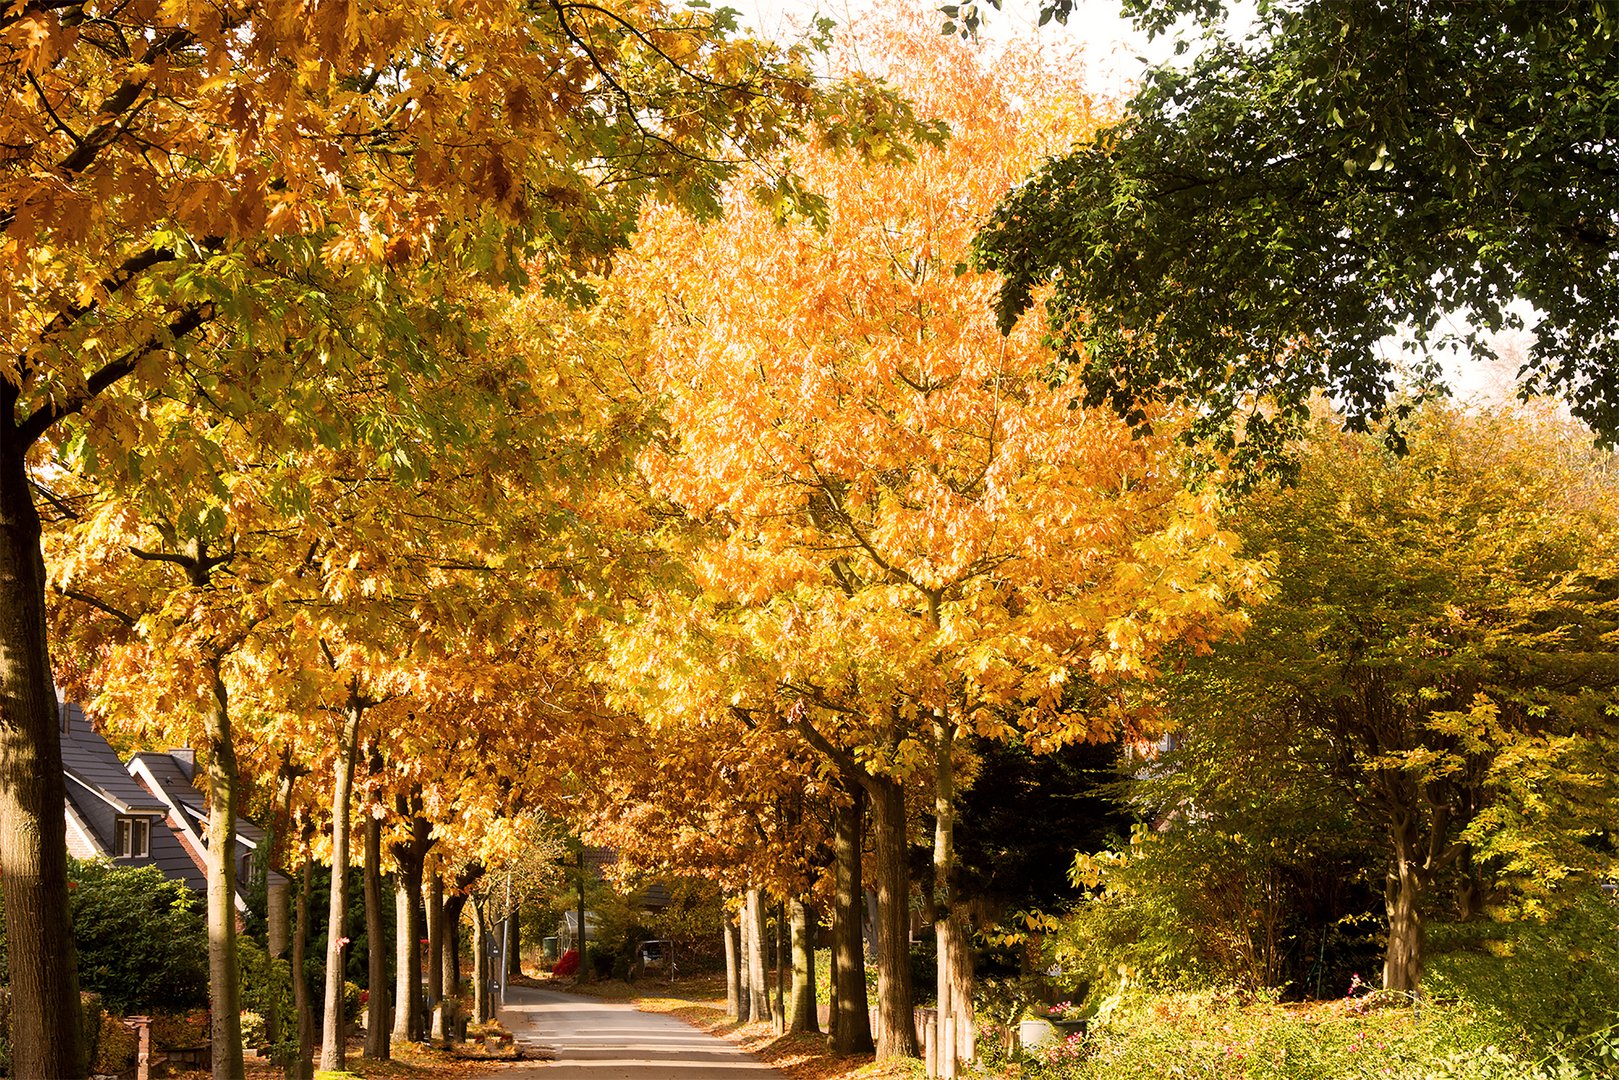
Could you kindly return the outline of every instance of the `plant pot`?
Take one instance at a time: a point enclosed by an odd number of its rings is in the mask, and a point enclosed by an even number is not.
[[[1084,1019],[1061,1019],[1034,1017],[1021,1020],[1018,1027],[1018,1044],[1025,1049],[1032,1049],[1040,1046],[1062,1041],[1074,1034],[1085,1035],[1089,1022]]]

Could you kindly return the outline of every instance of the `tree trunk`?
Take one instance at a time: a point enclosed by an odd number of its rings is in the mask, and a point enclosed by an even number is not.
[[[285,1064],[284,1072],[288,1080],[313,1080],[313,1019],[306,965],[310,918],[308,901],[310,892],[312,859],[309,850],[309,838],[306,833],[303,849],[303,865],[296,907],[296,923],[292,940],[290,961],[293,993],[293,1006],[298,1027],[298,1049],[294,1058]]]
[[[431,1011],[430,1037],[435,1040],[442,1040],[448,1037],[444,1024],[443,1000],[445,987],[444,974],[444,903],[442,878],[436,866],[430,873],[427,903],[428,933],[427,1005]]]
[[[459,1040],[460,996],[463,991],[460,960],[461,944],[461,915],[467,901],[466,894],[455,894],[446,899],[443,912],[443,937],[442,968],[443,994],[442,1005],[444,1038],[451,1042]]]
[[[522,949],[520,903],[508,913],[506,922],[507,932],[505,951],[505,971],[507,978],[503,980],[509,984],[510,976],[518,976],[522,975],[521,958],[521,947]]]
[[[789,1030],[795,1033],[807,1032],[818,1033],[820,1029],[816,999],[816,980],[813,929],[815,922],[812,909],[801,899],[793,899],[789,904],[791,932],[792,984]]]
[[[350,692],[334,770],[334,786],[332,798],[332,830],[331,875],[323,1023],[320,1068],[325,1071],[345,1071],[346,1057],[344,1010],[344,978],[347,931],[346,919],[350,832],[349,807],[360,722],[365,708],[354,685]]]
[[[1383,989],[1414,993],[1419,992],[1423,961],[1424,926],[1422,902],[1427,880],[1426,869],[1417,862],[1417,830],[1410,818],[1403,818],[1391,824],[1390,835],[1394,859],[1385,884],[1385,903],[1388,921],[1388,937],[1383,976]]]
[[[206,871],[212,1076],[217,1080],[241,1080],[245,1075],[241,1021],[240,981],[237,943],[236,880],[236,803],[237,771],[226,689],[216,657],[209,663],[210,697],[206,728],[209,813],[206,829],[205,857]]]
[[[786,988],[789,964],[789,946],[785,904],[778,903],[776,911],[774,942],[775,980],[775,996],[773,1018],[774,1029],[778,1034],[786,1031],[787,1022],[786,1003]]]
[[[746,922],[744,935],[748,991],[752,1022],[769,1022],[772,1018],[766,959],[766,930],[765,907],[761,890],[755,887],[747,890],[744,917]]]
[[[6,378],[0,378],[0,866],[4,867],[5,923],[12,1004],[11,1029],[12,1076],[81,1077],[87,1073],[74,942],[68,911],[65,787],[60,738],[60,716],[48,653],[44,566],[40,547],[41,529],[30,491],[25,460],[27,449],[13,421],[19,391]]]
[[[879,1019],[876,1050],[878,1059],[919,1056],[911,975],[909,944],[909,859],[904,792],[899,782],[885,775],[870,778],[874,807],[875,865],[877,884],[879,923],[877,935]]]
[[[367,943],[367,1013],[364,1057],[373,1060],[390,1060],[390,1031],[393,1021],[387,968],[388,950],[386,946],[383,913],[383,886],[381,870],[381,819],[374,811],[365,814],[363,833],[364,855],[364,890]]]
[[[486,1024],[490,1017],[488,1005],[489,993],[489,944],[483,903],[474,896],[470,905],[472,916],[472,978],[473,1004],[472,1021],[477,1024]]]
[[[577,918],[577,939],[576,946],[579,960],[576,979],[580,982],[592,982],[594,977],[593,967],[589,962],[587,946],[587,915],[586,896],[588,871],[584,848],[581,846],[580,855],[576,918]]]
[[[285,852],[287,836],[291,826],[291,803],[299,772],[291,767],[291,749],[285,751],[277,776],[275,807],[268,836],[259,854],[265,861],[266,878],[278,859],[277,852]],[[273,960],[286,956],[291,942],[290,882],[284,882],[278,887],[267,884],[267,952]],[[272,994],[269,998],[266,1026],[267,1035],[272,1045],[281,1042],[283,1028],[290,1018],[281,1014],[280,995]],[[295,967],[292,976],[295,982],[301,974]]]
[[[738,1022],[747,1022],[747,998],[744,990],[743,963],[739,924],[728,912],[724,912],[722,933],[726,966],[726,1016]]]
[[[834,831],[835,881],[833,928],[832,982],[833,986],[832,1050],[839,1055],[872,1053],[875,1049],[871,1031],[865,972],[862,928],[864,899],[861,869],[866,796],[864,788],[857,784],[848,784],[846,791],[850,802],[838,808]]]
[[[958,1061],[971,1060],[973,1053],[972,971],[964,924],[956,908],[954,834],[955,814],[954,809],[953,724],[943,717],[933,724],[937,755],[935,782],[935,834],[933,868],[937,902],[935,929],[937,952],[937,1071],[942,1077],[955,1077]]]
[[[422,1018],[425,1010],[423,1001],[421,940],[423,933],[421,913],[423,904],[422,889],[426,853],[432,842],[430,823],[420,816],[410,818],[410,840],[391,845],[398,867],[395,893],[396,905],[396,963],[395,1012],[392,1037],[395,1042],[420,1041],[424,1035]]]

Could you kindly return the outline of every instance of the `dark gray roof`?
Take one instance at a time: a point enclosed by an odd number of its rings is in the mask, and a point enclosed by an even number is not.
[[[65,714],[61,743],[64,768],[70,777],[77,778],[82,784],[67,783],[69,795],[83,811],[82,798],[90,796],[89,788],[117,812],[164,814],[167,808],[128,773],[118,755],[102,736],[93,730],[80,707],[72,702],[58,705]]]
[[[205,892],[205,876],[166,822],[167,807],[129,774],[113,749],[91,726],[80,707],[72,703],[59,703],[63,722],[61,739],[68,803],[83,825],[93,834],[104,851],[114,851],[114,825],[119,816],[139,815],[152,817],[148,857],[114,859],[119,865],[156,865],[168,877]]]
[[[130,766],[140,763],[159,785],[162,795],[173,802],[180,812],[188,817],[187,825],[200,842],[206,843],[207,805],[203,795],[194,784],[191,772],[173,751],[164,752],[144,751],[132,755]],[[257,849],[266,839],[266,833],[250,821],[238,816],[236,823],[239,857]],[[276,885],[288,879],[271,868],[268,872],[270,884]]]

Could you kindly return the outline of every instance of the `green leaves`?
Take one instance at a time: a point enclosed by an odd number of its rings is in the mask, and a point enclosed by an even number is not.
[[[1253,445],[1253,457],[1270,460],[1278,447],[1268,430],[1242,430],[1257,397],[1275,401],[1279,428],[1296,431],[1310,393],[1327,391],[1357,428],[1381,422],[1396,386],[1400,356],[1385,346],[1390,335],[1405,334],[1417,354],[1437,344],[1443,319],[1465,310],[1475,322],[1457,343],[1482,352],[1490,331],[1518,323],[1511,301],[1527,301],[1542,314],[1524,373],[1528,390],[1559,395],[1606,440],[1619,435],[1619,266],[1609,257],[1619,243],[1608,185],[1619,59],[1604,13],[1532,3],[1479,7],[1438,2],[1393,5],[1319,0],[1262,8],[1260,35],[1242,44],[1213,35],[1189,69],[1153,72],[1117,128],[1041,170],[1002,203],[975,245],[979,265],[1004,275],[998,315],[1008,327],[1051,285],[1046,307],[1067,361],[1077,367],[1087,400],[1127,412],[1143,400],[1186,399],[1206,410],[1200,434]],[[1191,2],[1134,9],[1143,24],[1161,30],[1178,13],[1209,20],[1220,4]]]

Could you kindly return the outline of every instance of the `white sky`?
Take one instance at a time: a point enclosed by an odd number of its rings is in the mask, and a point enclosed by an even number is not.
[[[1038,0],[1004,0],[1002,11],[994,11],[985,0],[979,1],[986,14],[979,35],[991,41],[1036,33],[1048,40],[1078,39],[1084,43],[1091,90],[1101,93],[1124,93],[1146,68],[1149,58],[1158,62],[1172,54],[1172,42],[1166,35],[1150,42],[1120,15],[1119,0],[1078,0],[1066,26],[1051,22],[1038,30]],[[740,12],[743,21],[767,36],[785,40],[797,37],[798,30],[819,14],[842,24],[877,6],[883,0],[714,0],[716,6],[731,6]],[[923,0],[933,9],[944,5],[948,0]]]

